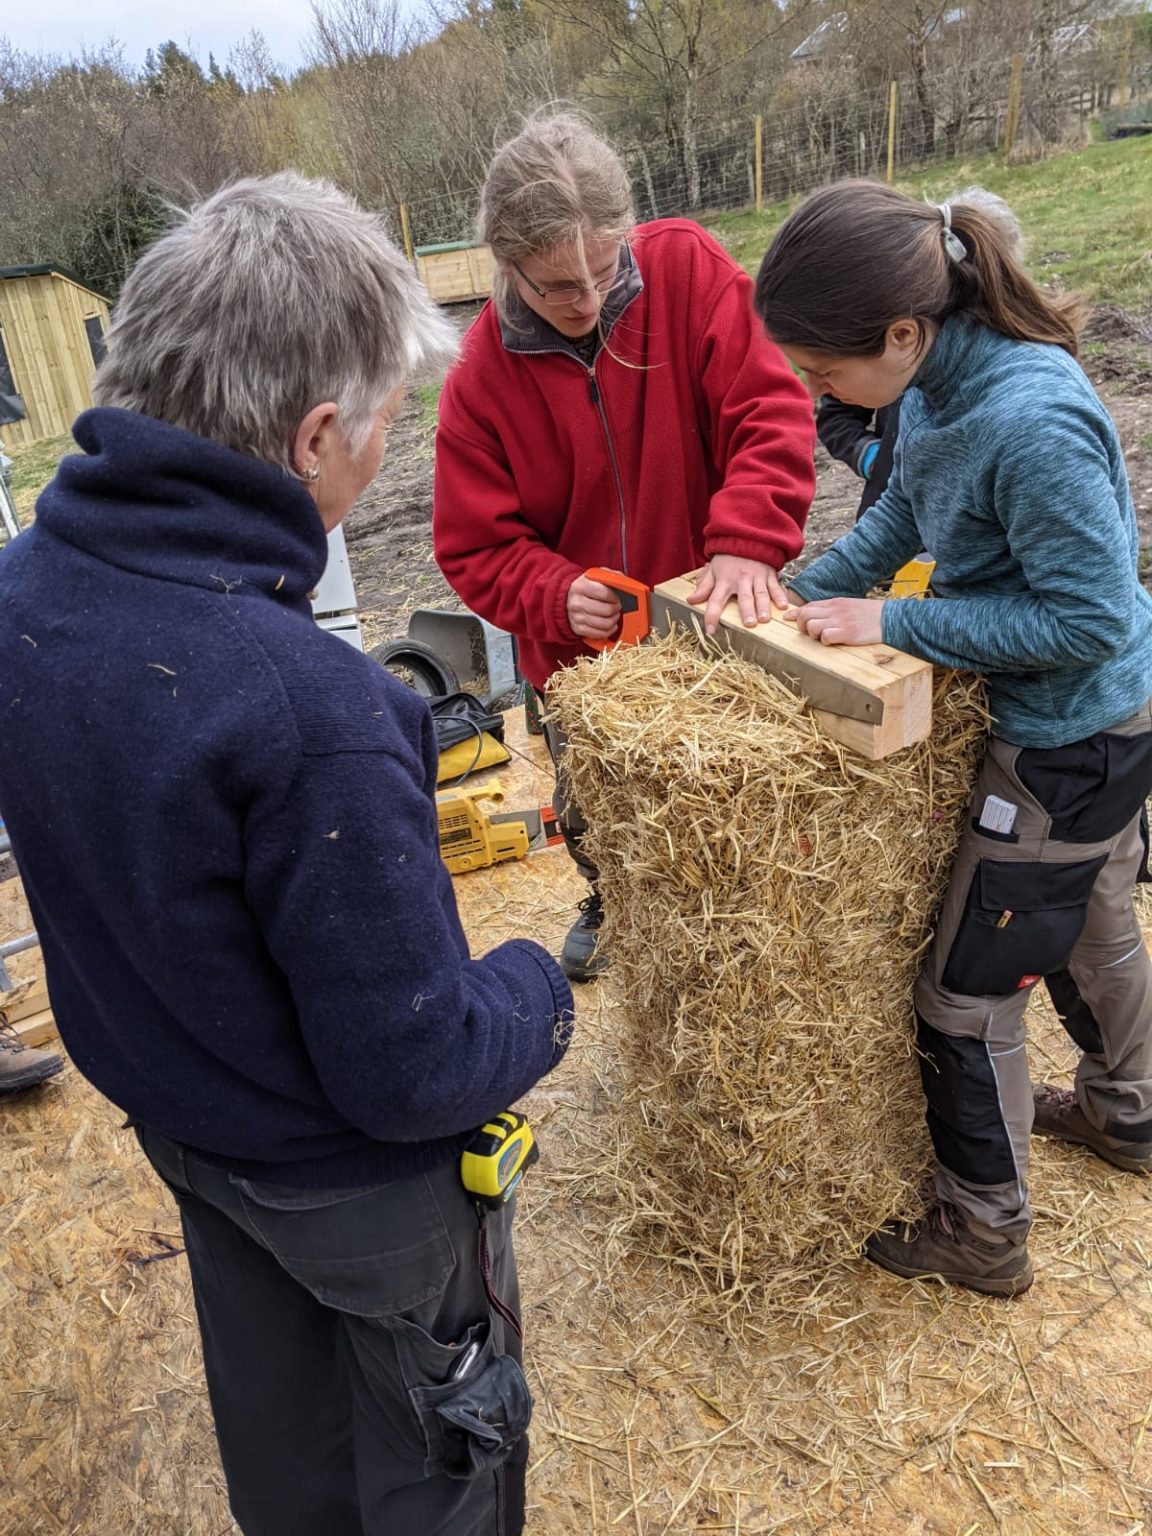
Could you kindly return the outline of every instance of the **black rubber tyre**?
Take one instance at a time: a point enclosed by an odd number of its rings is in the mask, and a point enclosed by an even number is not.
[[[428,698],[459,692],[459,681],[452,667],[427,645],[405,639],[383,643],[372,648],[368,655],[423,697]]]

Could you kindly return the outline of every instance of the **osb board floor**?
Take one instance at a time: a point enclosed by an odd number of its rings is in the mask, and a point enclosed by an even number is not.
[[[904,1536],[1152,1536],[1152,1182],[1120,1174],[1076,1151],[1037,1143],[1034,1162],[1036,1286],[1012,1304],[894,1279],[861,1262],[847,1265],[817,1317],[766,1317],[739,1343],[693,1319],[680,1278],[641,1254],[606,1281],[602,1237],[612,1213],[610,1192],[591,1185],[585,1172],[612,1126],[617,998],[605,979],[579,991],[577,1035],[565,1063],[527,1101],[545,1151],[527,1186],[518,1227],[529,1358],[536,1401],[528,1531],[538,1536],[693,1536],[697,1533]],[[71,1069],[41,1090],[0,1103],[0,1475],[5,1536],[223,1536],[232,1530],[216,1459],[175,1212],[111,1108]],[[475,948],[530,933],[557,953],[582,887],[562,849],[457,880],[457,896]],[[508,805],[544,803],[551,785],[541,748],[509,717],[516,762],[498,770]],[[1053,1019],[1038,1007],[1033,1022],[1033,1068],[1046,1076],[1066,1072],[1073,1057]],[[27,925],[17,886],[0,885],[0,938]]]

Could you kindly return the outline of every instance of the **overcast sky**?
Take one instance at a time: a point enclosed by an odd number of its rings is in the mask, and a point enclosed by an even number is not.
[[[170,38],[195,54],[205,66],[211,51],[222,66],[231,47],[254,28],[265,34],[273,60],[292,71],[302,63],[302,48],[311,30],[310,0],[143,0],[0,0],[0,35],[23,52],[76,55],[84,47],[98,47],[113,38],[123,45],[128,63],[140,66],[147,49]]]

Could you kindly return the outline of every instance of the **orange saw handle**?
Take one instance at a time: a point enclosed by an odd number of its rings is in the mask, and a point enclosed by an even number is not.
[[[596,651],[612,650],[620,646],[639,643],[648,635],[650,626],[649,587],[637,579],[620,572],[605,568],[591,568],[584,572],[586,578],[596,581],[610,588],[618,598],[621,610],[621,625],[619,634],[611,639],[603,640],[584,636],[584,643]]]

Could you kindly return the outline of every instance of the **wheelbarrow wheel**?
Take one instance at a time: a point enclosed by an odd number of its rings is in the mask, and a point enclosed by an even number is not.
[[[372,648],[368,654],[379,664],[423,697],[428,698],[459,692],[459,681],[453,668],[428,646],[407,639],[382,643]]]

